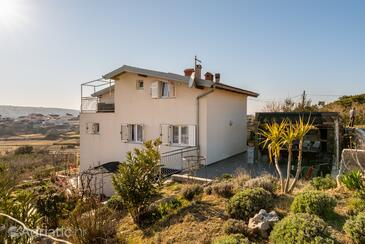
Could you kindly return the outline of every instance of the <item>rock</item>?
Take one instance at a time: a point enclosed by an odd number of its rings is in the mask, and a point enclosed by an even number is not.
[[[261,209],[258,214],[257,214],[252,218],[249,219],[248,229],[257,229],[261,233],[262,237],[267,238],[269,233],[268,233],[276,222],[279,221],[279,218],[275,211],[271,211],[269,214],[265,209]]]

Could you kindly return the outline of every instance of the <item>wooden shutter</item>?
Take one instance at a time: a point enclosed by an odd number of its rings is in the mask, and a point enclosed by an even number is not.
[[[156,81],[152,83],[151,86],[151,97],[154,98],[160,98],[161,94],[160,89],[160,82],[158,81]]]
[[[130,138],[130,126],[127,124],[122,124],[121,127],[121,138],[122,142],[128,142]]]
[[[196,146],[196,127],[195,125],[191,125],[188,127],[189,139],[189,146]]]
[[[171,82],[169,82],[168,85],[169,93],[169,97],[175,97],[175,84]]]
[[[171,143],[171,130],[172,126],[170,125],[161,125],[161,133],[160,135],[162,144],[165,145],[170,145]]]

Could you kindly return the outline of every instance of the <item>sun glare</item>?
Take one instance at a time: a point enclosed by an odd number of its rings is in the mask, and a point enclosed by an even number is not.
[[[10,28],[17,24],[22,16],[21,15],[20,3],[19,0],[0,0],[0,26],[7,27],[5,28]]]

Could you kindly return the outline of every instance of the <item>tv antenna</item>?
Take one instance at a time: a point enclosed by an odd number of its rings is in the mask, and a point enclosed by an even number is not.
[[[194,66],[195,68],[197,64],[200,63],[201,65],[202,61],[197,58],[197,55],[195,55],[194,62]]]

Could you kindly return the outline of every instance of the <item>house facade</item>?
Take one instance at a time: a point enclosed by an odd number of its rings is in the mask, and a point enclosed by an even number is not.
[[[142,147],[144,141],[158,138],[162,140],[161,153],[187,148],[196,148],[198,155],[205,157],[207,165],[243,152],[247,149],[246,141],[247,135],[246,126],[247,96],[258,97],[257,93],[222,84],[218,73],[215,82],[212,74],[206,73],[204,80],[201,76],[201,66],[197,65],[196,69],[187,69],[183,75],[162,72],[133,67],[125,65],[103,76],[103,80],[110,81],[112,85],[90,94],[95,107],[91,110],[89,105],[82,105],[80,117],[80,172],[111,162],[123,161],[127,153],[135,148]],[[180,160],[170,160],[163,167],[174,169],[181,169],[185,167]],[[90,98],[82,100],[89,102]]]

